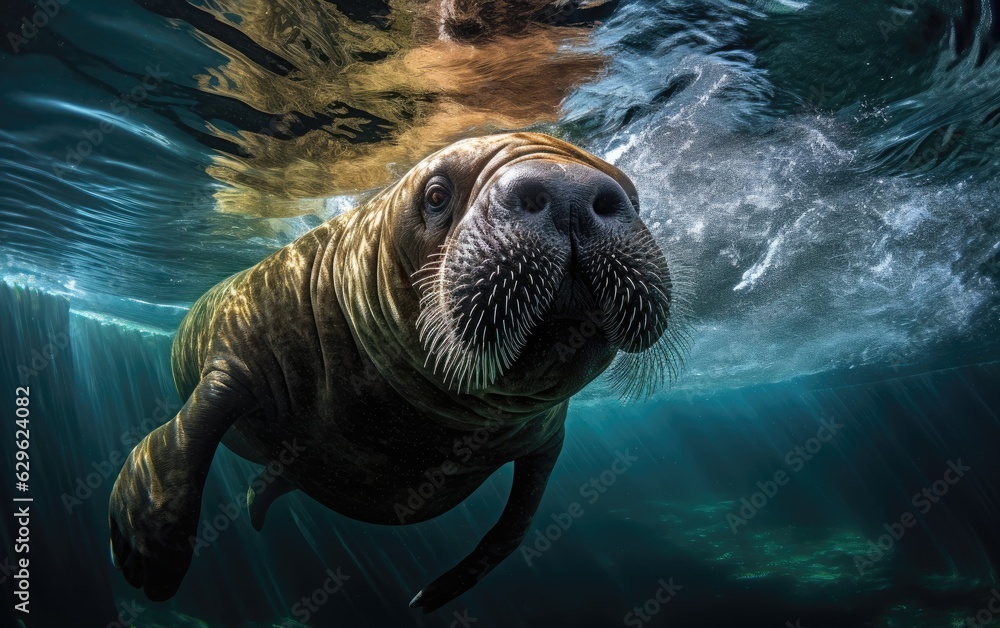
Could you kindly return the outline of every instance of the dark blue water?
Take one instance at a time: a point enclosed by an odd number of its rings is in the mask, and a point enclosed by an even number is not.
[[[605,65],[570,88],[554,117],[537,108],[515,122],[567,138],[618,165],[636,181],[647,223],[689,283],[691,350],[676,386],[645,403],[622,407],[599,379],[571,403],[567,442],[525,546],[462,598],[425,617],[406,608],[413,594],[465,555],[500,514],[512,473],[505,467],[462,506],[429,523],[392,529],[353,522],[295,494],[282,499],[259,534],[232,508],[257,470],[222,448],[207,483],[202,517],[216,537],[196,558],[176,598],[150,603],[112,568],[107,558],[107,500],[122,457],[155,424],[159,409],[180,407],[169,372],[169,340],[187,309],[204,291],[352,204],[355,193],[401,169],[428,144],[411,138],[439,112],[478,111],[471,133],[504,126],[502,115],[457,88],[399,78],[392,88],[358,88],[424,42],[407,30],[407,5],[274,2],[283,18],[270,24],[259,2],[69,1],[32,35],[21,22],[39,9],[19,0],[3,6],[5,45],[0,62],[0,265],[0,361],[4,417],[13,416],[15,386],[31,386],[33,487],[31,615],[14,612],[13,573],[0,572],[13,620],[29,625],[107,625],[119,615],[138,626],[240,625],[459,626],[464,615],[480,626],[746,625],[764,626],[956,626],[991,622],[1000,553],[997,485],[1000,232],[996,175],[1000,161],[1000,10],[992,2],[654,2],[625,0],[583,39],[560,43],[559,60],[602,54]],[[14,558],[13,481],[5,481],[1,557]],[[336,570],[348,579],[314,611],[303,606]],[[664,584],[680,585],[667,604],[646,604]],[[13,469],[13,418],[4,435],[5,468]],[[607,475],[617,455],[634,461],[623,474]],[[536,60],[543,78],[555,70]]]

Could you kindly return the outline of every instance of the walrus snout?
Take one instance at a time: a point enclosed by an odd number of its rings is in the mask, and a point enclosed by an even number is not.
[[[489,210],[493,218],[516,224],[569,253],[571,248],[585,246],[589,240],[625,234],[635,229],[640,221],[635,207],[625,190],[615,179],[597,169],[582,163],[569,163],[539,159],[529,159],[511,165],[499,177],[493,191]]]
[[[655,343],[665,330],[669,314],[672,288],[667,261],[639,216],[637,206],[621,184],[606,173],[587,164],[542,158],[517,161],[498,176],[487,211],[493,224],[503,224],[542,243],[547,255],[562,261],[563,276],[551,308],[560,315],[597,317],[603,320],[607,339],[618,348],[632,352],[643,351]]]

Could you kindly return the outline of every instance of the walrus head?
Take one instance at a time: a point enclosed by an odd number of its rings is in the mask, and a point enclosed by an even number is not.
[[[436,152],[348,216],[334,262],[336,295],[359,346],[402,396],[454,425],[480,425],[491,418],[526,419],[569,398],[607,369],[614,389],[625,398],[646,396],[676,373],[685,340],[679,320],[678,282],[663,252],[642,221],[634,185],[619,169],[561,140],[537,133],[514,133],[463,140]]]
[[[678,336],[671,332],[671,318],[675,311],[674,281],[666,258],[640,217],[637,192],[628,177],[611,165],[563,141],[535,133],[516,133],[461,141],[432,155],[412,170],[393,192],[393,241],[420,302],[415,326],[424,355],[424,366],[447,388],[468,394],[501,393],[557,400],[568,398],[610,366],[617,353],[622,355],[612,369],[613,384],[626,396],[646,394],[673,374],[680,354]]]

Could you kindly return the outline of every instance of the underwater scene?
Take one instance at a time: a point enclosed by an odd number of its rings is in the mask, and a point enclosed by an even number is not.
[[[3,625],[125,627],[425,627],[660,626],[951,628],[1000,624],[1000,2],[985,0],[5,0],[0,9],[0,408],[3,424],[0,542]]]

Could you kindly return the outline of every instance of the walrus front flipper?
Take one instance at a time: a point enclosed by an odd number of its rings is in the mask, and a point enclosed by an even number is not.
[[[248,488],[247,495],[247,508],[252,526],[258,531],[262,530],[267,511],[277,498],[298,488],[282,476],[274,476],[266,466]],[[255,491],[255,486],[261,487]]]
[[[115,483],[109,505],[109,521],[113,564],[121,569],[127,581],[136,588],[142,587],[150,600],[159,601],[173,597],[191,562],[203,488],[215,450],[227,429],[250,408],[253,399],[233,377],[220,371],[212,371],[203,377],[177,416],[154,430],[131,451]]]
[[[436,610],[472,587],[515,550],[519,547],[529,529],[562,446],[563,435],[561,432],[552,444],[544,450],[516,460],[511,493],[505,508],[498,521],[472,552],[457,565],[419,592],[410,603],[411,608],[421,607],[425,613]]]

